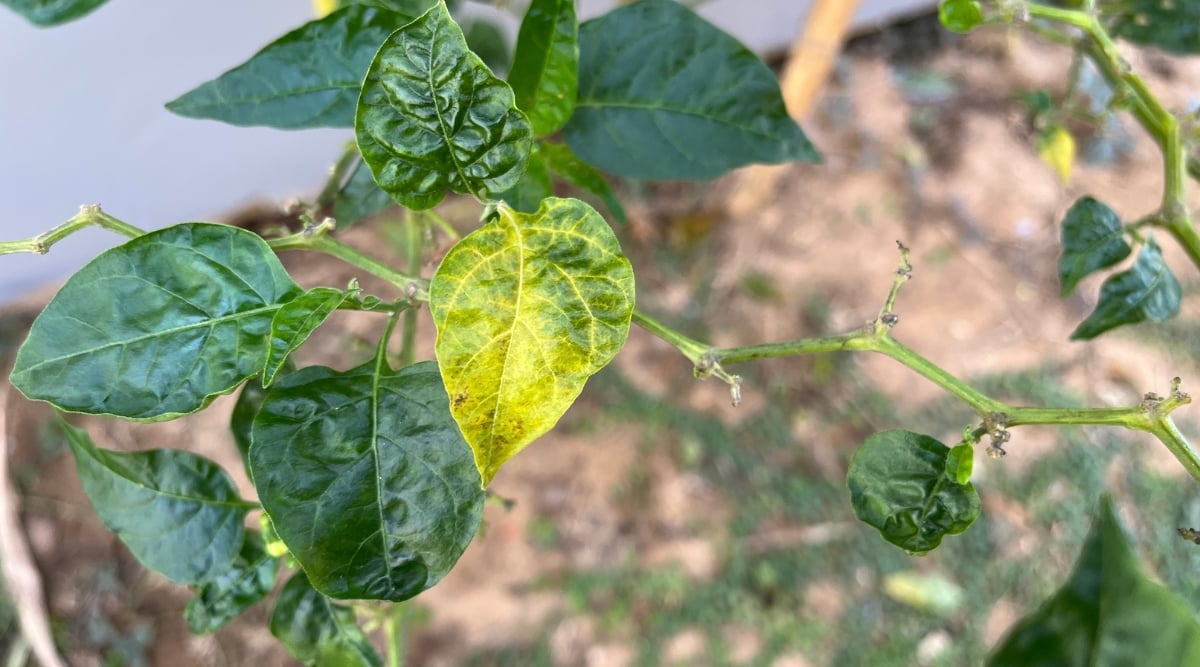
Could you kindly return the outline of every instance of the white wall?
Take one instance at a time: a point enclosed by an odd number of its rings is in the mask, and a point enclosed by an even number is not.
[[[69,218],[81,203],[99,203],[113,215],[147,229],[189,220],[212,219],[251,201],[284,199],[316,190],[350,131],[312,130],[297,132],[242,128],[172,116],[161,104],[243,61],[263,44],[310,18],[309,0],[265,1],[242,0],[112,0],[90,16],[59,28],[37,29],[0,7],[0,240],[31,237]],[[714,0],[701,7],[701,12],[756,49],[778,49],[788,45],[808,10],[808,0]],[[59,280],[120,238],[95,229],[56,244],[47,256],[15,255],[0,257],[0,300],[11,298],[50,280]],[[858,22],[873,22],[885,15],[933,4],[934,0],[866,0],[859,11]],[[612,0],[579,0],[581,16],[593,16],[612,6]]]

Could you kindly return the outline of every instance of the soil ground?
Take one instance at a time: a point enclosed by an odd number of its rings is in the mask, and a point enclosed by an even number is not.
[[[975,480],[984,500],[985,518],[928,558],[909,558],[853,519],[843,481],[849,456],[870,432],[903,427],[954,442],[973,416],[934,386],[888,358],[838,355],[782,360],[733,369],[746,377],[742,407],[732,408],[724,385],[694,380],[685,359],[636,327],[614,365],[597,376],[559,426],[508,464],[491,488],[512,505],[488,507],[485,529],[445,581],[409,605],[408,665],[542,665],[594,667],[636,665],[975,665],[1011,624],[1054,590],[1071,565],[1102,490],[1114,493],[1150,567],[1195,605],[1200,588],[1187,574],[1200,564],[1196,548],[1173,537],[1175,526],[1200,524],[1200,494],[1163,447],[1137,433],[1019,428],[1001,461],[978,455]],[[947,370],[1017,404],[1128,406],[1180,375],[1194,391],[1196,270],[1168,239],[1160,239],[1187,295],[1183,316],[1172,323],[1125,328],[1089,344],[1069,343],[1068,334],[1093,308],[1101,278],[1088,279],[1070,299],[1058,296],[1058,222],[1077,197],[1094,193],[1129,221],[1154,210],[1161,195],[1160,157],[1150,139],[1126,117],[1105,131],[1070,123],[1082,155],[1066,185],[1037,154],[1034,121],[1020,96],[1043,89],[1059,100],[1065,92],[1070,56],[1064,49],[1000,31],[955,41],[931,53],[894,52],[886,38],[850,50],[806,131],[825,156],[825,164],[787,166],[774,192],[757,192],[753,168],[709,184],[623,185],[633,220],[617,230],[638,274],[639,306],[697,337],[728,346],[843,332],[875,318],[898,265],[897,239],[912,249],[914,277],[901,291],[895,337]],[[265,628],[266,603],[213,635],[190,637],[180,616],[191,592],[145,571],[99,523],[80,488],[72,461],[41,406],[13,401],[10,470],[21,496],[23,527],[42,575],[56,637],[71,665],[269,666],[293,664]],[[227,430],[230,397],[195,417],[157,425],[81,419],[101,445],[119,449],[181,447],[218,460],[252,494]],[[366,353],[381,324],[369,315],[338,315],[301,350],[299,362],[349,367]],[[1131,49],[1128,58],[1172,109],[1195,104],[1188,91],[1200,90],[1200,63]],[[340,285],[357,276],[368,291],[386,289],[331,259],[284,256],[299,283]],[[348,230],[344,240],[398,260],[404,249],[381,221]],[[13,350],[38,299],[8,308],[0,341]],[[474,204],[450,201],[441,212],[465,231],[473,224]],[[422,321],[422,352],[431,357],[431,324]],[[1195,436],[1194,415],[1184,409],[1182,429]]]

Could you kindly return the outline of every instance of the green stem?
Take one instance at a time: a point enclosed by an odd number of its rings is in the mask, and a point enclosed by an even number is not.
[[[405,647],[404,624],[408,609],[407,602],[399,602],[387,615],[383,622],[383,627],[387,652],[388,667],[403,667],[405,655]]]
[[[672,345],[695,365],[700,365],[705,355],[711,348],[704,344],[694,340],[671,328],[639,310],[635,309],[632,316],[632,321],[645,330]]]
[[[355,142],[351,141],[346,144],[340,157],[330,170],[330,175],[323,188],[316,199],[317,206],[323,208],[333,204],[351,168],[360,156]]]
[[[135,238],[144,234],[143,230],[104,213],[98,205],[81,206],[79,213],[53,229],[26,240],[0,242],[0,255],[22,253],[46,254],[55,243],[82,229],[93,226],[102,228],[130,238]]]
[[[1164,444],[1181,463],[1193,478],[1200,479],[1200,456],[1178,429],[1172,420],[1165,416],[1152,423],[1148,430]]]
[[[422,259],[422,246],[421,225],[410,209],[404,209],[404,223],[406,231],[406,248],[408,264],[408,270],[411,275],[419,275]],[[405,313],[402,337],[401,360],[402,367],[410,365],[415,361],[416,338],[418,322],[418,312],[416,308],[410,308]]]
[[[366,272],[376,276],[400,288],[409,298],[420,300],[428,300],[428,282],[398,271],[384,263],[352,247],[325,235],[328,228],[324,224],[284,237],[267,240],[270,247],[277,252],[289,250],[305,250],[318,252],[338,258]]]

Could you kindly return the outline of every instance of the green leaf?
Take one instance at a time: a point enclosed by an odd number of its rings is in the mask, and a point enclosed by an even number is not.
[[[710,179],[749,163],[818,162],[818,154],[786,111],[776,76],[749,49],[684,6],[671,0],[645,0],[616,9],[580,26],[579,96],[574,114],[564,128],[569,145],[581,159],[608,172],[639,179]]]
[[[510,53],[506,35],[495,23],[486,19],[474,19],[465,22],[461,25],[465,39],[470,50],[480,57],[485,64],[494,71],[507,69],[509,65]]]
[[[322,367],[307,367],[288,376],[273,387],[254,422],[250,457],[252,473],[262,503],[278,534],[321,592],[336,598],[404,600],[436,584],[452,567],[475,534],[481,520],[483,493],[471,454],[449,413],[447,397],[435,364],[428,361],[391,373],[381,359],[345,373]]]
[[[230,429],[241,459],[249,476],[249,451],[251,446],[252,428],[253,420],[265,399],[267,392],[259,377],[248,380],[243,386],[231,414]],[[277,374],[277,378],[296,369],[289,358]]]
[[[977,0],[941,0],[939,7],[939,18],[944,27],[954,32],[963,33],[969,32],[983,23],[984,18],[980,4]]]
[[[485,486],[505,461],[554,426],[579,394],[588,378],[608,363],[626,342],[634,304],[634,274],[610,228],[592,208],[578,200],[549,198],[534,214],[524,214],[500,205],[497,218],[462,239],[446,255],[430,283],[430,308],[437,331],[436,354],[455,419],[473,450]]]
[[[1063,296],[1070,295],[1082,279],[1094,272],[1111,266],[1125,259],[1132,251],[1125,239],[1120,217],[1106,205],[1091,197],[1083,197],[1076,202],[1068,212],[1063,222],[1062,233],[1063,250],[1058,267]]]
[[[622,224],[627,223],[627,215],[620,201],[604,176],[600,171],[579,159],[568,145],[540,142],[540,152],[546,164],[553,172],[572,185],[600,197],[604,202],[610,213]]]
[[[507,203],[515,210],[526,213],[536,212],[543,200],[554,195],[549,171],[536,143],[528,157],[526,171],[514,187],[498,195],[499,199]]]
[[[1130,548],[1114,513],[1111,501],[1106,496],[1069,581],[1039,609],[1019,622],[1000,643],[988,662],[989,667],[1112,667],[1127,665],[1143,667],[1171,667],[1200,664],[1200,627],[1194,612],[1186,602],[1148,577]]]
[[[270,631],[298,661],[309,667],[382,667],[382,660],[356,623],[354,612],[351,608],[335,604],[312,587],[304,572],[297,572],[281,590],[270,620]]]
[[[574,0],[533,0],[521,24],[512,68],[508,80],[515,94],[517,105],[527,114],[535,136],[539,137],[551,134],[561,129],[573,112],[577,95],[579,49],[577,44],[578,30]]]
[[[280,562],[268,554],[264,547],[262,539],[257,533],[251,532],[246,534],[241,550],[229,569],[199,589],[184,611],[184,617],[190,631],[195,634],[214,632],[263,598],[273,589]]]
[[[308,23],[269,44],[244,63],[168,103],[167,109],[182,116],[216,120],[240,126],[267,126],[282,129],[353,126],[359,91],[364,76],[379,45],[397,28],[412,20],[413,16],[368,6],[358,5],[337,10],[325,17]]]
[[[140,420],[162,420],[194,412],[262,370],[271,322],[277,309],[300,293],[267,244],[254,233],[224,225],[188,223],[149,233],[105,252],[71,277],[38,317],[17,357],[10,380],[28,398],[47,401],[67,411],[117,416]]]
[[[48,27],[65,23],[84,16],[104,4],[108,0],[0,0],[0,4],[4,5],[37,26]]]
[[[952,448],[947,456],[946,472],[949,479],[960,485],[968,483],[973,473],[974,459],[974,448],[972,444],[965,442]]]
[[[225,572],[243,545],[243,518],[252,505],[241,500],[231,480],[217,464],[189,452],[164,449],[134,452],[115,452],[97,448],[84,430],[73,427],[59,419],[76,460],[78,473],[83,487],[102,522],[119,537],[142,564],[176,582],[186,584],[205,583]]]
[[[976,520],[981,510],[980,499],[971,483],[960,484],[948,474],[951,449],[929,436],[901,430],[890,430],[870,436],[852,457],[848,475],[852,506],[858,519],[877,529],[887,541],[909,552],[923,554],[937,547],[944,536],[960,534]]]
[[[1193,0],[1102,0],[1098,3],[1102,22],[1108,27],[1110,34],[1142,45],[1153,46],[1180,54],[1200,54],[1200,5]]]
[[[1118,326],[1145,321],[1161,322],[1177,314],[1180,306],[1181,286],[1166,264],[1156,243],[1150,238],[1140,252],[1133,266],[1129,270],[1110,276],[1102,285],[1098,304],[1092,314],[1074,330],[1070,337],[1073,341],[1090,339]]]
[[[393,204],[390,196],[379,187],[366,163],[360,160],[349,178],[336,195],[333,205],[333,213],[338,229],[344,229],[364,219],[383,211]]]
[[[363,5],[380,7],[413,17],[417,17],[424,13],[439,0],[341,0],[336,4],[340,7],[344,7],[356,5]],[[457,2],[448,0],[447,3],[452,10],[456,6]]]
[[[318,287],[302,294],[281,307],[275,314],[271,326],[268,354],[262,377],[262,385],[268,388],[290,357],[328,317],[352,295],[358,292],[357,288],[342,290],[326,287]]]
[[[452,20],[443,4],[438,3],[427,13],[389,36],[370,65],[358,105],[355,127],[359,149],[381,188],[408,209],[429,209],[444,198],[446,188],[483,197],[514,187],[522,174],[532,141],[529,123],[514,104],[511,88],[497,77],[467,47],[462,31]]]

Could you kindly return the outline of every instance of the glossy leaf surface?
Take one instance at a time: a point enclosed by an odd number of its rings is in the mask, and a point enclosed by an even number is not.
[[[84,489],[102,522],[119,537],[142,564],[178,583],[195,584],[207,582],[225,572],[243,545],[243,518],[252,505],[241,500],[231,480],[217,464],[189,452],[165,449],[134,452],[116,452],[97,448],[85,431],[60,422],[76,460],[78,473]]]
[[[1084,340],[1093,338],[1118,326],[1146,321],[1161,322],[1178,313],[1181,299],[1181,286],[1166,264],[1156,243],[1151,237],[1141,250],[1135,263],[1129,270],[1110,276],[1102,285],[1099,300],[1095,309],[1089,317],[1077,327],[1071,335],[1071,340]]]
[[[1063,297],[1071,294],[1083,278],[1098,270],[1111,266],[1125,259],[1131,252],[1131,248],[1125,240],[1121,220],[1111,208],[1091,197],[1083,197],[1075,203],[1064,218],[1062,229],[1062,254],[1059,261],[1058,269]]]
[[[240,552],[229,568],[207,584],[202,585],[184,610],[184,617],[190,631],[195,634],[214,632],[266,596],[274,587],[280,561],[268,554],[259,535],[252,532],[247,533]]]
[[[391,197],[378,186],[370,169],[365,162],[359,161],[349,178],[339,191],[334,200],[332,212],[337,224],[338,229],[343,229],[384,210],[393,204]]]
[[[627,216],[622,204],[603,174],[598,170],[578,158],[567,145],[540,142],[539,151],[549,169],[565,181],[602,199],[611,214],[622,224],[627,223]]]
[[[165,419],[194,412],[262,370],[271,322],[280,306],[301,293],[265,242],[254,233],[224,225],[188,223],[149,233],[105,252],[72,276],[39,315],[18,354],[11,383],[29,398],[47,401],[67,411],[112,415],[141,420]]]
[[[937,547],[944,536],[962,533],[976,520],[981,510],[980,500],[972,484],[957,482],[957,470],[948,473],[951,449],[929,436],[901,430],[890,430],[870,436],[858,449],[851,461],[848,474],[851,502],[857,517],[863,522],[876,528],[887,541],[911,553],[925,553]],[[956,458],[955,465],[961,465],[961,460]]]
[[[263,48],[246,62],[168,103],[168,110],[183,116],[216,120],[240,126],[267,126],[282,129],[353,126],[360,85],[375,53],[390,33],[411,20],[414,16],[363,5],[357,5],[341,9],[292,31]]]
[[[579,395],[587,378],[607,364],[626,342],[634,303],[633,272],[610,228],[594,210],[579,200],[550,198],[534,214],[523,214],[501,206],[498,217],[461,240],[444,258],[430,284],[430,309],[438,332],[436,354],[451,402],[451,411],[475,453],[475,460],[486,485],[504,462],[553,426]]]
[[[750,163],[816,162],[820,157],[785,108],[777,78],[749,49],[684,6],[671,0],[645,0],[613,10],[580,26],[579,96],[574,114],[564,129],[569,145],[581,159],[608,172],[638,179],[709,179]]]
[[[388,37],[372,61],[358,102],[356,126],[357,145],[381,188],[404,206],[414,209],[428,209],[443,199],[446,189],[483,196],[507,190],[519,181],[532,140],[529,122],[515,106],[511,89],[499,79],[468,48],[462,32],[439,2],[428,12]]]
[[[527,114],[535,136],[543,136],[554,133],[564,125],[574,109],[577,93],[578,67],[578,28],[574,0],[532,0],[520,27],[516,51],[508,80],[515,94],[517,106]]]
[[[1128,665],[1151,667],[1171,667],[1200,664],[1200,628],[1195,613],[1186,602],[1147,576],[1127,542],[1109,499],[1105,498],[1069,581],[1039,609],[1019,622],[1006,636],[988,662],[990,667],[1114,667]]]
[[[514,210],[525,213],[535,212],[541,204],[542,200],[553,195],[551,176],[538,147],[535,145],[527,160],[527,167],[521,178],[515,186],[498,195],[499,199],[510,205]]]
[[[352,608],[336,604],[314,589],[303,572],[298,572],[282,587],[270,620],[270,630],[296,660],[309,667],[382,667],[382,660],[356,622]]]
[[[250,467],[262,503],[278,534],[319,590],[334,598],[404,600],[436,584],[452,567],[475,534],[481,519],[483,493],[470,451],[450,415],[437,365],[425,361],[392,374],[380,361],[343,373],[322,367],[307,367],[290,375],[273,387],[254,421]]]
[[[262,378],[264,386],[270,386],[293,352],[301,346],[308,338],[355,290],[345,291],[327,287],[317,287],[302,294],[281,307],[275,314],[272,321],[267,358]]]
[[[6,6],[32,23],[42,27],[47,27],[62,24],[82,17],[103,5],[108,0],[0,0],[0,4]]]
[[[1200,3],[1184,0],[1100,0],[1098,4],[1102,20],[1109,28],[1111,34],[1142,45],[1153,46],[1180,54],[1200,54]]]

